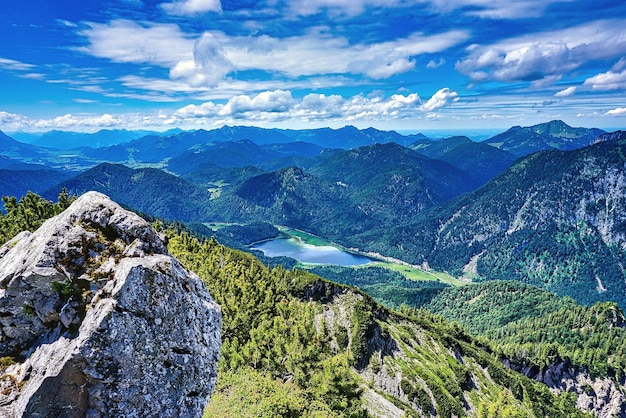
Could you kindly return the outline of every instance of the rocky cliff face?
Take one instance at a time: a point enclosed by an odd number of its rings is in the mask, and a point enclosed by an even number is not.
[[[220,346],[221,312],[198,277],[187,271],[167,251],[165,241],[141,218],[123,209],[102,194],[89,192],[79,198],[62,214],[49,220],[34,233],[22,233],[0,248],[0,417],[32,416],[89,417],[200,416],[215,386]]]
[[[567,361],[552,364],[544,369],[538,370],[534,367],[516,364],[505,359],[504,365],[548,386],[555,393],[572,392],[577,394],[577,408],[583,411],[590,412],[596,417],[602,418],[617,417],[626,417],[626,380],[616,381],[607,377],[603,378],[593,377],[585,370],[577,370]]]

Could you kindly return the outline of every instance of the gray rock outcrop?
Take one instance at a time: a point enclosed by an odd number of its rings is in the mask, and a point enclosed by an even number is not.
[[[193,417],[200,416],[215,386],[220,348],[221,311],[197,276],[185,270],[180,263],[167,252],[165,240],[140,217],[125,210],[100,193],[90,192],[80,197],[63,213],[47,221],[34,233],[22,233],[0,248],[0,417]]]
[[[568,360],[552,364],[544,369],[539,370],[535,367],[515,364],[505,359],[504,365],[523,374],[532,379],[545,384],[555,393],[572,392],[577,395],[576,407],[583,411],[592,413],[597,418],[626,418],[626,381],[622,378],[620,382],[607,377],[602,378],[590,376],[587,370],[574,368]]]

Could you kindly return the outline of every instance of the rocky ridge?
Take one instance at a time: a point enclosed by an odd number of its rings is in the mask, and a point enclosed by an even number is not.
[[[79,198],[63,213],[47,221],[35,233],[23,232],[0,248],[0,415],[6,417],[31,416],[95,417],[200,416],[215,386],[220,348],[221,311],[196,275],[185,270],[179,262],[168,253],[165,240],[138,216],[125,210],[100,193],[89,192]]]
[[[521,365],[505,360],[504,365],[548,386],[554,393],[572,392],[577,394],[577,408],[583,411],[590,412],[596,417],[602,418],[619,417],[626,417],[626,380],[617,381],[609,378],[591,377],[587,370],[578,370],[572,366],[568,360],[560,361],[540,370],[530,365]]]

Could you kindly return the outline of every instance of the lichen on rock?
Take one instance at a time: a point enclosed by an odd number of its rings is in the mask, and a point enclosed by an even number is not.
[[[100,193],[90,192],[80,197],[63,213],[49,220],[33,233],[22,233],[0,248],[0,405],[0,417],[32,416],[93,417],[200,416],[215,386],[220,348],[221,311],[197,276],[187,270],[168,253],[165,240],[137,215],[125,210]]]

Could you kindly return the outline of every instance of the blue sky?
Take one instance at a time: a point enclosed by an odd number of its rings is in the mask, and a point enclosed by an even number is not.
[[[292,128],[357,126],[401,130],[497,129],[561,119],[571,125],[610,129],[626,128],[626,2],[601,0],[567,1],[539,0],[176,0],[117,0],[95,1],[61,0],[3,0],[0,9],[0,86],[0,131],[19,131],[125,129],[216,128],[226,124]]]

